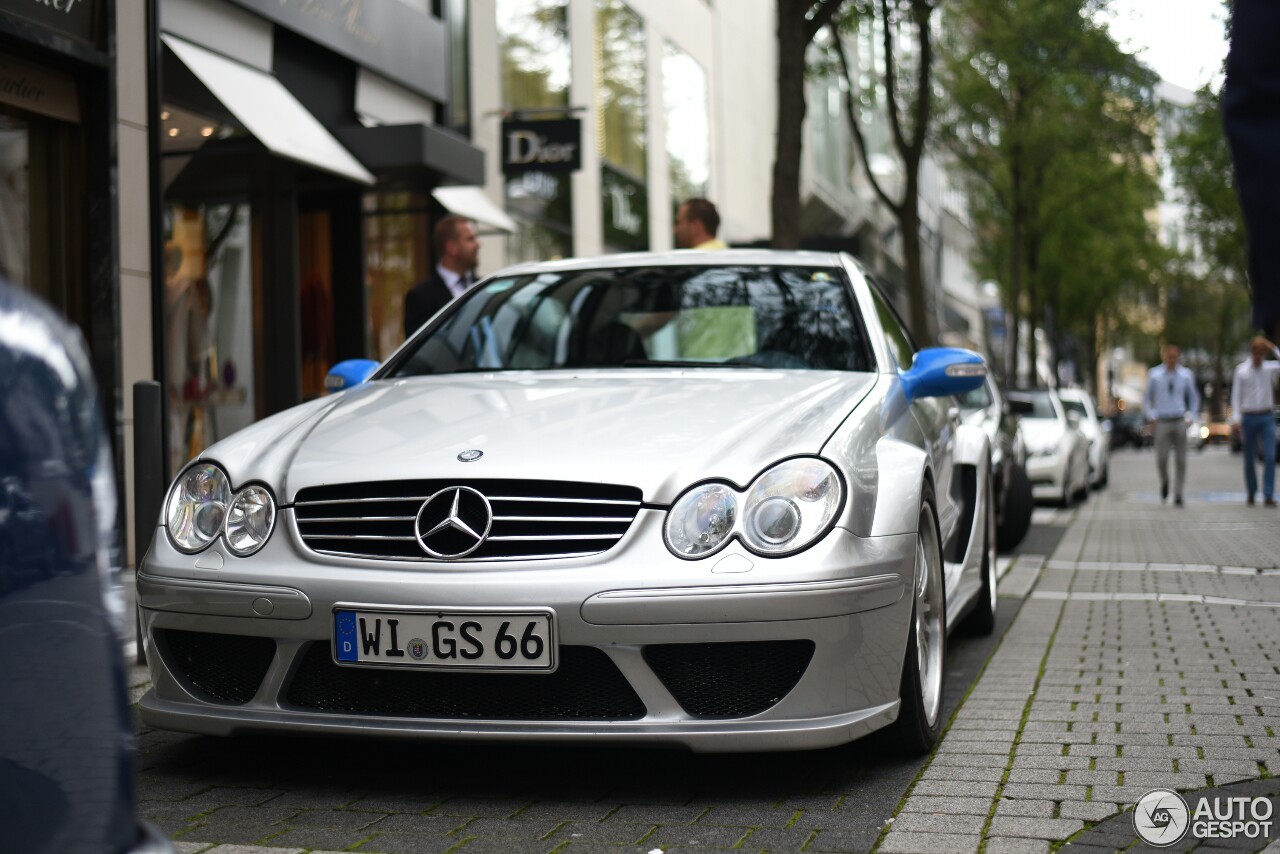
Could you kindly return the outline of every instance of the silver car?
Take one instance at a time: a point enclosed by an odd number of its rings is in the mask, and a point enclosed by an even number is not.
[[[1104,489],[1109,481],[1110,432],[1111,426],[1109,422],[1099,418],[1091,395],[1082,389],[1076,388],[1063,388],[1058,390],[1058,395],[1067,414],[1076,413],[1079,417],[1079,428],[1088,441],[1088,464],[1091,489]],[[1197,425],[1194,447],[1203,442],[1199,433],[1201,425]]]
[[[1089,487],[1089,440],[1081,430],[1079,413],[1067,411],[1057,392],[1051,389],[1025,389],[1010,391],[1007,395],[1011,405],[1020,416],[1019,428],[1027,451],[1026,471],[1036,499],[1053,499],[1061,508],[1069,508],[1076,498],[1087,498]]]
[[[209,448],[176,478],[136,585],[154,685],[139,704],[149,726],[208,734],[282,731],[424,738],[674,744],[701,751],[784,750],[838,745],[894,723],[904,749],[926,751],[939,735],[946,633],[967,614],[980,631],[994,625],[996,590],[989,442],[981,429],[961,424],[954,396],[982,384],[986,364],[969,350],[915,349],[897,316],[847,255],[745,251],[630,255],[514,267],[487,279],[438,314],[364,382],[367,366],[344,364],[331,376],[340,392],[270,417]]]

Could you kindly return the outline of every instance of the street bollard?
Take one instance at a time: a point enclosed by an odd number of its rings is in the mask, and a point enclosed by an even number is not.
[[[134,440],[133,445],[134,491],[134,539],[135,575],[151,542],[161,510],[165,487],[162,438],[162,386],[157,381],[137,381],[133,387]],[[136,601],[136,583],[135,579],[135,611],[136,663],[146,664],[146,656],[142,637],[140,615]]]

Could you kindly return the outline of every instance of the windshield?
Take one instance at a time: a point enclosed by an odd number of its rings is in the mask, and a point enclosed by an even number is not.
[[[965,411],[984,409],[994,402],[991,392],[985,382],[983,385],[957,396],[959,406]]]
[[[1084,419],[1088,419],[1088,411],[1083,401],[1067,398],[1063,398],[1062,402],[1064,409],[1067,413],[1074,412],[1078,413]]]
[[[1033,391],[1029,392],[1021,392],[1016,395],[1010,394],[1011,399],[1018,399],[1029,402],[1032,407],[1032,412],[1022,415],[1023,418],[1042,419],[1055,419],[1059,417],[1051,396],[1050,392],[1046,391],[1038,392]]]
[[[494,279],[460,297],[443,323],[413,341],[390,368],[394,377],[481,371],[643,367],[657,365],[871,371],[873,363],[862,324],[839,270],[804,267],[746,266],[659,266],[547,272]]]

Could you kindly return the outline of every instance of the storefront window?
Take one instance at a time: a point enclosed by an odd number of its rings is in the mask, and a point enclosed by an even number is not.
[[[172,204],[165,211],[166,354],[171,470],[175,471],[212,443],[252,423],[256,418],[255,369],[260,341],[255,333],[256,291],[254,286],[250,205],[246,203]]]
[[[571,63],[566,1],[560,0],[497,0],[497,21],[500,43],[504,105],[517,109],[568,107]],[[507,259],[511,262],[545,260],[572,255],[572,210],[569,175],[530,171],[508,179],[506,186],[507,209],[519,226],[519,230],[507,239]]]
[[[367,338],[370,358],[383,361],[404,341],[404,296],[414,286],[427,278],[430,265],[428,203],[422,194],[405,191],[365,195],[365,212],[366,280],[368,315]]]
[[[327,210],[300,212],[298,219],[299,241],[299,323],[302,374],[301,381],[302,400],[306,401],[325,395],[324,377],[335,362],[331,233],[330,214]]]
[[[28,170],[29,132],[27,122],[20,118],[0,113],[0,277],[16,285],[29,286],[31,279],[29,245],[30,223],[30,194]]]
[[[597,0],[595,22],[596,77],[599,145],[602,157],[613,166],[642,181],[646,178],[646,114],[647,104],[645,31],[642,19],[620,0]]]
[[[694,59],[670,43],[665,43],[662,66],[666,126],[666,145],[669,163],[671,194],[674,203],[695,197],[705,197],[708,191],[710,164],[710,131],[707,74]]]
[[[0,278],[22,287],[48,301],[89,336],[92,317],[85,246],[83,136],[79,125],[0,105]]]
[[[570,52],[567,15],[567,3],[563,0],[497,0],[497,25],[500,44],[503,94],[504,104],[515,109],[568,106],[570,74]]]
[[[646,175],[647,123],[646,47],[643,20],[620,0],[596,0],[595,35],[598,146],[602,157],[601,185],[604,237],[608,251],[644,250],[648,248],[648,228]]]

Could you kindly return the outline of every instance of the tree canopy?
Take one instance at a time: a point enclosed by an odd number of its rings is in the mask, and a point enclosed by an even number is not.
[[[1055,373],[1066,334],[1089,345],[1078,361],[1093,364],[1099,346],[1098,323],[1122,291],[1149,279],[1160,258],[1146,217],[1159,195],[1152,143],[1156,122],[1153,98],[1156,75],[1120,48],[1096,16],[1102,0],[950,0],[944,7],[939,78],[944,93],[940,126],[941,143],[965,172],[979,247],[978,273],[999,281],[1009,322],[1009,374],[1018,363],[1020,321],[1044,329],[1051,351],[1047,366]],[[1028,380],[1036,382],[1036,337],[1026,336]]]

